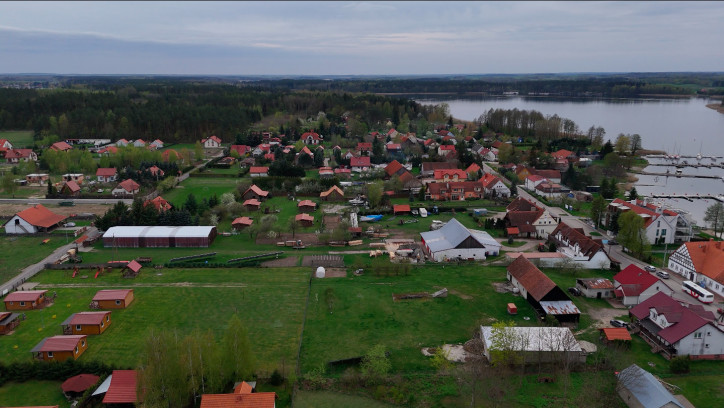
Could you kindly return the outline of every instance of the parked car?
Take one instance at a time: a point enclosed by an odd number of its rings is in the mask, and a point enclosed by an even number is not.
[[[608,240],[608,244],[611,245],[618,245],[619,243],[615,240]]]
[[[644,268],[645,271],[650,272],[656,272],[656,268],[650,265],[646,265]]]
[[[581,293],[580,289],[579,289],[575,287],[570,287],[569,286],[568,291],[575,296],[581,296],[582,293]]]
[[[73,222],[68,222],[62,225],[65,227],[74,227],[77,225]]]
[[[657,276],[663,279],[669,279],[670,277],[668,273],[669,272],[662,271],[660,270],[656,272],[656,276]]]
[[[610,323],[613,327],[628,327],[628,323],[625,322],[621,320],[611,320]]]

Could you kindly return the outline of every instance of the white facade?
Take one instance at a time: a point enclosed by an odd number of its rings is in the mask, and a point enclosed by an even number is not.
[[[33,234],[39,232],[37,228],[20,217],[15,215],[5,224],[5,228],[6,234]]]
[[[663,236],[664,240],[664,243],[674,243],[678,216],[669,216],[662,214],[646,228],[646,235],[650,243],[657,243]]]
[[[565,327],[515,327],[500,328],[505,332],[504,336],[511,343],[504,345],[511,350],[520,353],[521,357],[520,363],[559,362],[581,363],[585,361],[585,354],[569,328]],[[496,329],[491,326],[481,326],[481,338],[484,344],[484,349],[483,353],[490,362],[490,350],[499,347],[493,343]]]
[[[558,222],[546,209],[541,216],[531,224],[536,228],[536,232],[539,238],[546,240],[550,234],[554,231],[558,224]]]
[[[509,188],[503,183],[499,179],[491,186],[486,187],[486,190],[490,192],[495,191],[496,196],[499,197],[510,197],[511,192]]]
[[[712,279],[701,273],[697,272],[693,263],[686,245],[684,244],[679,247],[669,258],[668,267],[670,270],[684,277],[684,279],[699,283],[703,283],[707,291],[709,291],[718,295],[724,297],[724,284]],[[718,250],[720,249],[712,248],[712,250]]]
[[[206,148],[216,148],[220,147],[220,143],[215,140],[212,138],[208,138],[204,141],[203,146]]]
[[[673,296],[674,290],[672,289],[662,281],[659,278],[656,283],[653,284],[637,295],[628,295],[623,297],[622,302],[624,306],[634,306],[648,299],[657,293],[662,292],[670,297]],[[621,284],[614,279],[614,289],[621,289]],[[625,290],[624,293],[626,295]]]
[[[690,355],[694,356],[707,355],[720,355],[724,354],[724,333],[711,323],[708,323],[697,329],[672,345],[677,351],[677,355]],[[669,323],[664,314],[658,314],[655,308],[649,309],[649,319],[661,328],[665,328],[673,324],[677,324],[678,322]]]
[[[536,186],[541,183],[547,181],[547,179],[543,178],[538,179],[536,176],[536,179],[532,179],[528,176],[525,180],[525,185],[526,189],[533,191],[534,191]]]
[[[145,142],[143,140],[139,139],[138,139],[133,142],[133,146],[138,147],[145,147]]]
[[[450,260],[454,260],[460,258],[464,260],[472,259],[479,260],[485,260],[487,255],[491,255],[494,256],[498,254],[499,250],[494,252],[489,249],[491,248],[482,248],[456,249],[452,249],[442,250],[441,251],[431,252],[430,255],[435,261],[440,262]]]

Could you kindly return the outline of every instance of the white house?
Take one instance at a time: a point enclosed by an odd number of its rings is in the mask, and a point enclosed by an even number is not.
[[[651,203],[646,200],[640,200],[626,201],[616,198],[608,205],[604,224],[610,227],[614,214],[620,214],[627,211],[633,211],[644,220],[644,228],[648,239],[652,244],[657,243],[665,243],[686,242],[690,241],[692,234],[692,222],[687,216]]]
[[[221,139],[214,135],[206,139],[201,139],[201,143],[204,148],[217,148],[221,146]]]
[[[489,173],[486,173],[480,181],[483,183],[486,194],[490,194],[496,197],[509,197],[511,193],[510,189],[496,176]]]
[[[695,305],[683,304],[664,293],[657,293],[630,310],[630,315],[636,318],[635,324],[641,331],[641,335],[649,344],[670,357],[687,355],[694,359],[724,359],[724,332],[721,326],[717,324],[716,316],[701,305]]]
[[[10,163],[18,163],[21,161],[27,162],[32,161],[37,161],[38,159],[37,154],[31,149],[10,149],[5,152],[5,159]]]
[[[580,230],[572,228],[561,221],[548,237],[549,240],[555,242],[557,246],[557,251],[562,253],[568,258],[580,266],[586,269],[609,269],[611,264],[610,259],[604,249],[603,244],[594,240],[587,236]]]
[[[146,146],[146,142],[145,141],[141,139],[138,139],[134,141],[133,144],[134,147],[144,147]]]
[[[480,326],[481,336],[484,348],[483,353],[490,362],[491,358],[491,350],[500,350],[504,348],[517,352],[519,357],[518,364],[531,364],[555,362],[585,363],[585,353],[569,328],[565,327],[507,327],[497,329],[491,326]],[[511,340],[504,345],[495,344],[497,335],[496,330],[503,330],[502,337]]]
[[[129,142],[128,140],[124,139],[120,139],[115,143],[117,147],[124,147],[128,146]]]
[[[164,146],[163,142],[161,140],[157,139],[155,140],[149,144],[149,147],[156,150],[158,149],[162,149]]]
[[[102,183],[106,182],[112,182],[116,181],[117,177],[117,172],[116,168],[98,168],[96,172],[97,181]]]
[[[52,229],[68,217],[53,213],[41,204],[37,204],[16,214],[3,225],[7,234],[32,234],[40,232],[46,232]],[[10,256],[10,254],[5,255]]]
[[[709,291],[724,297],[724,248],[721,241],[714,242],[712,238],[709,242],[687,242],[682,245],[669,257],[668,268],[672,271],[682,276],[687,280],[693,281],[702,284]]]
[[[544,177],[537,175],[530,175],[525,178],[525,188],[529,190],[534,190],[537,185],[546,181],[548,180]]]
[[[614,293],[616,297],[622,298],[622,302],[624,306],[635,306],[645,301],[659,292],[662,292],[667,295],[672,296],[674,292],[672,288],[656,277],[633,264],[631,264],[613,277]]]
[[[131,179],[127,179],[122,182],[115,188],[111,191],[113,196],[123,196],[134,195],[140,191],[140,185]]]
[[[420,233],[424,250],[428,256],[438,262],[457,259],[468,260],[472,259],[479,260],[484,260],[488,256],[497,256],[500,251],[501,245],[485,231],[472,230],[467,228],[454,218],[438,230]]]
[[[12,143],[8,140],[6,139],[0,139],[0,149],[12,149],[13,147]]]
[[[358,157],[353,157],[350,161],[350,167],[353,172],[364,172],[369,170],[371,166],[370,157],[368,156],[362,156]]]

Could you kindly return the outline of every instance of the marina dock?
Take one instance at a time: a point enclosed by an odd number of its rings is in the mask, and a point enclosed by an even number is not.
[[[712,199],[716,200],[720,202],[724,202],[724,196],[720,195],[702,194],[650,194],[649,197],[654,198],[679,199],[684,199],[693,202],[694,199]]]

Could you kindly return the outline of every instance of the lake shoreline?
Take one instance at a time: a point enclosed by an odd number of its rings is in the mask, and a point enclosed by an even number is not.
[[[707,104],[706,107],[717,111],[718,112],[724,114],[724,106],[723,106],[720,104]]]

